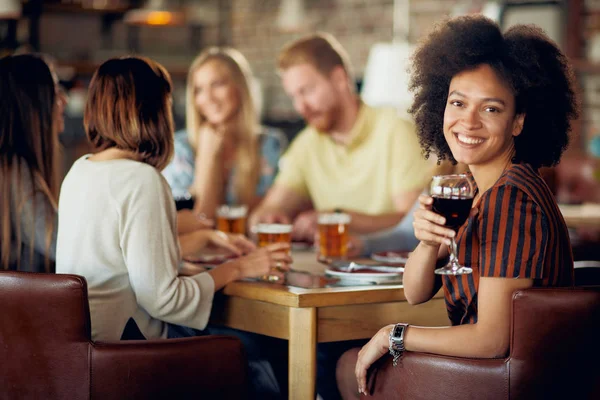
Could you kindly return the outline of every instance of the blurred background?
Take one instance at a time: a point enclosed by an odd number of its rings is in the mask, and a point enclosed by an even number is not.
[[[82,124],[82,115],[89,78],[100,63],[110,57],[128,54],[142,54],[161,62],[171,73],[174,83],[174,112],[177,129],[184,126],[185,82],[189,63],[205,46],[224,45],[236,47],[248,58],[259,82],[263,123],[283,128],[290,139],[304,126],[282,88],[275,69],[276,55],[286,42],[309,32],[326,31],[336,36],[349,53],[357,80],[357,85],[366,102],[374,104],[390,104],[404,111],[410,102],[410,95],[406,89],[406,60],[413,46],[439,20],[445,16],[479,12],[496,19],[504,29],[516,23],[537,23],[564,49],[573,62],[583,101],[583,113],[575,128],[576,136],[569,151],[600,157],[600,0],[537,1],[415,0],[46,0],[0,0],[0,55],[23,51],[39,51],[54,57],[62,84],[69,92],[66,132],[62,136],[68,163],[87,150]]]

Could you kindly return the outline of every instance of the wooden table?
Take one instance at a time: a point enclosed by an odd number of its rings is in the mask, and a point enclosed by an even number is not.
[[[449,325],[442,292],[438,293],[433,299],[422,305],[412,306],[407,303],[401,285],[340,287],[307,289],[257,282],[233,282],[224,288],[225,300],[213,309],[211,322],[243,330],[289,340],[289,399],[315,399],[316,370],[316,343],[369,338],[385,325],[398,322],[404,322],[424,326],[442,326]],[[301,252],[293,255],[294,261],[293,269],[307,271],[317,274],[323,274],[325,266],[317,262],[313,252]]]

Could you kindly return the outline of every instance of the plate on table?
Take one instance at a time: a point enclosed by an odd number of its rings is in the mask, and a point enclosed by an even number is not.
[[[411,252],[405,251],[385,251],[381,252],[376,252],[371,255],[371,259],[382,263],[389,264],[405,264],[410,256]]]
[[[404,267],[399,265],[395,266],[385,265],[380,265],[368,263],[363,263],[348,261],[333,261],[325,271],[326,276],[336,277],[347,284],[353,283],[360,284],[398,284],[402,282],[402,276],[404,271]]]

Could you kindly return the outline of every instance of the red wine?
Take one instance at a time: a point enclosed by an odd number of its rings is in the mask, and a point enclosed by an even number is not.
[[[456,231],[462,226],[468,217],[473,203],[473,198],[464,198],[454,197],[448,198],[433,196],[433,203],[432,207],[434,212],[443,216],[446,218],[446,226]]]

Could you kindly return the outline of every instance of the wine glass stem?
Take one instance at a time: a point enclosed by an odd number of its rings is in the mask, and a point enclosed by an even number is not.
[[[449,264],[452,268],[453,269],[457,269],[461,266],[460,265],[456,256],[457,248],[456,242],[454,237],[451,237],[451,243],[449,246],[450,257],[449,258]]]

